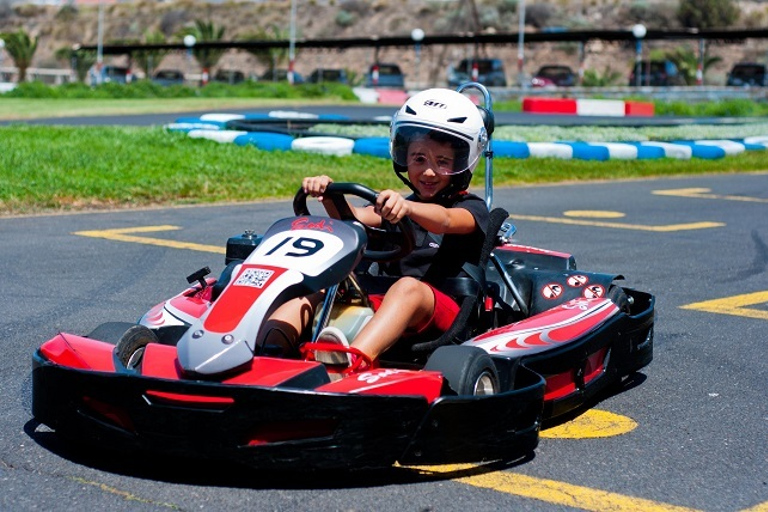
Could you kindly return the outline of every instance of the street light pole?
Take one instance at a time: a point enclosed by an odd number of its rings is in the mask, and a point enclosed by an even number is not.
[[[295,52],[296,30],[296,17],[297,11],[296,0],[291,0],[290,22],[289,35],[289,63],[287,76],[289,84],[293,85],[295,82],[294,70],[295,62]]]
[[[637,24],[632,27],[632,33],[635,38],[636,42],[635,71],[635,83],[636,87],[640,87],[642,74],[642,40],[648,32],[644,24]]]
[[[5,42],[1,37],[0,40],[0,82],[4,82],[4,75],[1,68],[2,68],[3,62],[3,51],[5,47]]]
[[[187,48],[187,56],[188,66],[191,61],[192,57],[192,50],[196,42],[196,38],[193,34],[189,34],[184,36],[183,41],[184,46]]]
[[[97,73],[97,83],[100,84],[103,82],[102,70],[103,64],[103,54],[104,10],[103,0],[99,0],[98,9],[97,45],[97,57],[96,61]]]
[[[414,48],[415,52],[416,81],[417,84],[420,84],[420,67],[421,41],[425,38],[425,31],[419,28],[414,28],[411,33],[411,37],[415,44]]]
[[[517,63],[518,81],[520,86],[525,86],[524,75],[524,41],[525,21],[526,11],[525,0],[520,0],[518,5],[519,15],[518,38],[518,59]]]

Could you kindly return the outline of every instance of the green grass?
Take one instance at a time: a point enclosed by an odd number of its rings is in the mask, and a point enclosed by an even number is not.
[[[190,138],[180,133],[169,133],[159,128],[33,126],[17,124],[0,127],[0,216],[57,211],[200,203],[249,201],[291,197],[297,189],[302,177],[324,173],[332,175],[336,180],[361,182],[375,189],[392,188],[402,189],[402,183],[395,177],[388,160],[369,156],[332,157],[294,152],[265,152],[254,148]],[[758,171],[768,168],[765,152],[750,152],[718,160],[657,160],[596,162],[592,161],[541,159],[495,159],[494,173],[496,186],[583,180],[621,179],[689,174]],[[482,169],[478,169],[473,184],[482,186]]]

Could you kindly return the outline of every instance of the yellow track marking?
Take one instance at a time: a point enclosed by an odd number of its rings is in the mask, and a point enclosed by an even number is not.
[[[564,218],[540,216],[520,215],[514,214],[509,217],[516,220],[523,220],[574,225],[601,227],[654,232],[670,232],[713,228],[726,226],[724,223],[714,222],[700,222],[654,226],[596,221],[580,220]]]
[[[179,230],[181,227],[170,225],[161,225],[159,226],[150,226],[104,230],[82,231],[74,232],[74,235],[97,238],[102,238],[110,240],[151,245],[180,249],[184,249],[198,251],[225,254],[226,250],[225,247],[185,242],[156,238],[137,236],[132,236],[131,233],[148,233]]]
[[[637,427],[637,423],[628,417],[597,409],[590,409],[573,420],[558,426],[541,431],[539,437],[557,439],[580,439],[612,437],[629,433]]]
[[[656,190],[652,192],[655,195],[671,196],[706,199],[712,199],[736,201],[749,202],[768,203],[768,199],[755,197],[732,195],[725,195],[711,194],[711,189],[705,188],[684,188],[680,189]]]
[[[579,486],[553,480],[537,478],[505,471],[485,472],[483,466],[471,465],[444,465],[440,466],[423,466],[413,467],[425,475],[460,473],[452,478],[452,480],[476,487],[491,489],[513,495],[533,499],[552,504],[600,512],[691,512],[695,509],[671,505],[640,498]]]
[[[563,212],[563,215],[567,217],[601,218],[621,218],[625,217],[625,214],[621,212],[611,211],[585,210],[571,210]]]
[[[768,290],[718,299],[689,304],[681,307],[681,309],[704,311],[713,313],[733,315],[757,319],[768,320],[768,311],[753,309],[746,307],[758,304],[768,303]]]
[[[747,509],[742,510],[741,512],[768,512],[768,501],[766,501],[755,506]]]
[[[78,477],[69,477],[74,481],[82,484],[96,487],[105,492],[121,497],[127,501],[133,501],[146,504],[179,510],[179,506],[171,503],[159,502],[139,497],[129,492],[120,490],[102,483],[97,482]]]

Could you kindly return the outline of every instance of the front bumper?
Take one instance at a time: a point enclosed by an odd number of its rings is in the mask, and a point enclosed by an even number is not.
[[[531,452],[537,446],[544,391],[544,379],[530,370],[520,369],[512,390],[498,395],[479,397],[442,397],[430,404],[423,397],[325,393],[281,387],[240,386],[204,381],[179,381],[144,377],[127,373],[84,370],[54,364],[37,351],[33,359],[33,416],[62,435],[119,450],[148,450],[156,453],[232,460],[260,469],[308,470],[330,468],[366,468],[387,467],[397,462],[404,464],[434,464],[512,459]]]

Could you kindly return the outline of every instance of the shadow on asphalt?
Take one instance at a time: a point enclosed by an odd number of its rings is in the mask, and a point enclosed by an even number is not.
[[[342,470],[290,471],[259,470],[229,461],[166,456],[156,454],[107,450],[60,436],[32,418],[24,426],[24,432],[41,447],[73,463],[120,475],[178,484],[261,489],[284,489],[288,490],[365,488],[441,481],[510,469],[531,461],[536,456],[532,452],[512,461],[497,461],[468,465],[436,466],[433,472],[429,466],[396,466],[380,469],[346,471]]]

